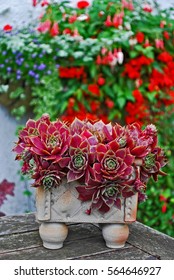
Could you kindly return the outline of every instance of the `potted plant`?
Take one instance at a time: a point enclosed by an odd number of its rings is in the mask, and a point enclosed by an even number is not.
[[[59,120],[54,121],[50,121],[49,115],[45,114],[36,121],[31,119],[26,123],[26,127],[20,131],[18,141],[13,149],[17,154],[16,160],[23,160],[22,172],[29,175],[34,180],[33,186],[37,188],[36,205],[37,203],[37,219],[41,224],[39,229],[43,244],[47,248],[54,249],[61,248],[68,232],[65,222],[74,222],[97,223],[102,224],[102,233],[108,247],[115,248],[124,246],[129,234],[129,230],[127,224],[136,221],[137,201],[142,201],[146,199],[146,184],[151,176],[156,180],[158,175],[166,175],[161,169],[166,163],[166,159],[163,150],[157,146],[157,131],[155,126],[151,124],[146,126],[143,131],[139,124],[135,123],[123,127],[117,123],[113,125],[111,123],[105,124],[101,121],[93,122],[86,120],[82,121],[76,118],[71,124],[67,124]]]

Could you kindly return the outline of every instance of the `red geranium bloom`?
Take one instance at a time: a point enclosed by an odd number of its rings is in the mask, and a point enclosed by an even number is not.
[[[113,101],[109,98],[106,98],[105,103],[109,109],[112,109],[115,105]]]
[[[99,77],[97,82],[99,86],[100,85],[101,86],[105,84],[105,79],[103,77]]]
[[[164,30],[163,35],[166,40],[170,39],[170,36],[168,32],[166,30],[165,32]]]
[[[140,43],[141,44],[144,40],[144,33],[140,32],[139,31],[136,35],[136,38],[139,44]]]
[[[91,84],[88,86],[88,90],[95,95],[99,96],[100,94],[100,90],[97,84]]]
[[[87,1],[80,1],[77,3],[77,7],[80,9],[84,9],[88,7],[89,6],[89,2]]]
[[[13,27],[10,25],[8,24],[4,26],[3,29],[5,32],[8,32],[12,31]]]
[[[167,205],[168,204],[164,203],[161,209],[162,213],[165,213],[167,210]]]
[[[158,61],[159,60],[166,63],[173,60],[173,57],[166,51],[163,52],[159,55],[158,55],[157,59],[158,57]]]

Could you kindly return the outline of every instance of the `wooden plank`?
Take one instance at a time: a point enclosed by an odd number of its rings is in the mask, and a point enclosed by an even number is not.
[[[37,229],[37,231],[13,234],[0,237],[0,254],[10,252],[17,250],[29,249],[32,248],[42,246],[42,242]],[[73,225],[69,226],[69,233],[67,238],[66,241],[67,242],[75,240],[79,240],[79,242],[83,242],[84,239],[93,237],[98,238],[98,236],[101,236],[101,231],[96,227],[90,224],[81,224],[79,225]]]
[[[2,254],[0,254],[0,260],[8,260],[12,259],[19,260],[40,260],[44,259],[51,260],[61,260],[78,258],[95,254],[96,253],[100,254],[101,253],[106,253],[113,250],[106,247],[103,239],[102,236],[98,236],[97,239],[95,235],[95,237],[88,238],[80,240],[68,241],[66,241],[64,246],[62,249],[56,250],[48,250],[41,246],[41,247],[19,250]],[[129,250],[130,246],[132,249],[132,246],[128,245],[127,244],[127,250]],[[121,250],[123,249],[118,249]],[[95,255],[94,258],[95,260]]]
[[[152,259],[152,256],[145,252],[137,248],[132,246],[130,247],[129,248],[127,244],[126,245],[124,248],[120,249],[115,249],[112,251],[99,253],[95,253],[87,256],[83,256],[78,258],[74,258],[72,259],[79,260],[93,260],[91,259],[99,260],[136,260],[141,260]]]
[[[31,213],[33,214],[28,214],[16,216],[5,216],[0,218],[0,236],[2,236],[7,234],[11,234],[23,232],[27,232],[32,231],[38,229],[39,225],[36,221],[35,218],[35,214]]]
[[[148,253],[158,259],[159,259],[169,260],[167,259],[173,260],[174,258],[174,238],[171,237],[151,228],[142,224],[138,222],[135,222],[129,226],[130,230],[130,234],[128,240],[129,243],[134,246]]]

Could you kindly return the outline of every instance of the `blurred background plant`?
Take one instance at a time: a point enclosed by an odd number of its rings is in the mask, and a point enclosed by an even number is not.
[[[14,196],[14,190],[15,184],[7,181],[5,178],[0,184],[0,208],[4,202],[7,198],[7,194],[8,195]],[[2,212],[0,212],[0,216],[4,216],[5,214]]]
[[[39,23],[34,23],[31,27],[16,30],[8,22],[1,31],[0,52],[0,67],[1,71],[0,84],[1,103],[9,106],[12,113],[18,119],[27,114],[38,119],[45,112],[49,113],[52,119],[59,117],[66,121],[72,121],[75,116],[81,119],[88,118],[92,120],[101,119],[105,121],[116,121],[123,124],[137,121],[142,125],[152,122],[157,126],[159,134],[159,142],[164,148],[169,159],[169,163],[165,170],[168,174],[165,178],[161,178],[157,184],[150,182],[147,192],[149,199],[139,207],[139,220],[170,235],[174,235],[172,228],[174,224],[174,207],[173,166],[174,144],[172,135],[174,131],[173,115],[174,103],[174,22],[173,18],[174,12],[173,7],[161,10],[156,1],[138,1],[114,0],[110,2],[106,0],[94,0],[92,4],[87,1],[78,1],[76,7],[72,7],[67,0],[56,3],[52,1],[32,1],[33,6],[41,5],[46,11],[41,15]]]

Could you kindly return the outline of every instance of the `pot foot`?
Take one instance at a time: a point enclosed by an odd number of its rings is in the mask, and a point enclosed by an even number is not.
[[[63,243],[65,240],[68,234],[68,227],[63,223],[51,223],[47,222],[49,223],[42,223],[39,228],[39,230],[40,236],[43,242],[43,246],[48,249],[59,249],[63,247]]]
[[[102,231],[103,237],[106,243],[106,246],[109,248],[121,248],[125,246],[125,242],[127,241],[129,234],[129,228],[127,224],[103,224],[102,229]]]

